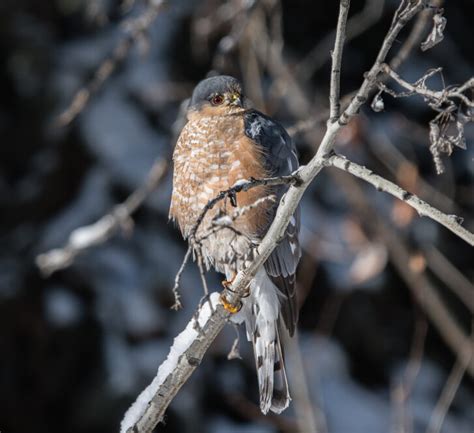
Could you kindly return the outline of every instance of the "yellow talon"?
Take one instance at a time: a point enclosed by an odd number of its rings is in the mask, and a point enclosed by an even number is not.
[[[226,310],[232,314],[234,314],[240,311],[242,307],[242,303],[241,302],[236,306],[229,302],[228,302],[223,293],[221,293],[220,298],[221,301],[225,309]]]
[[[222,285],[225,289],[229,289],[230,285],[231,286],[235,279],[237,274],[235,272],[233,276],[230,280],[224,280],[222,281]]]

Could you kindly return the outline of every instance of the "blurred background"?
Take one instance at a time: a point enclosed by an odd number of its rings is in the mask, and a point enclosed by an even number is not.
[[[168,165],[180,126],[180,107],[197,82],[212,72],[230,74],[242,79],[248,96],[257,108],[277,118],[295,138],[302,163],[309,161],[323,136],[327,115],[331,48],[338,11],[337,1],[281,0],[171,0],[164,6],[157,0],[1,0],[0,13],[0,429],[1,433],[117,432],[125,410],[151,380],[175,337],[189,320],[203,293],[195,263],[187,266],[179,289],[184,308],[173,312],[173,282],[187,248],[175,227],[167,221],[172,174],[160,172],[146,191],[143,206],[107,240],[71,258],[70,265],[47,275],[40,271],[35,260],[40,253],[65,246],[72,230],[95,222],[143,185],[154,162]],[[282,416],[262,416],[258,409],[258,389],[251,347],[243,338],[239,347],[243,360],[226,360],[236,332],[230,326],[218,337],[198,369],[173,402],[159,431],[170,433],[253,433],[298,432],[345,433],[419,432],[472,433],[474,426],[474,372],[460,356],[472,343],[474,253],[470,246],[437,223],[419,216],[410,207],[343,172],[328,168],[319,175],[302,200],[302,242],[304,254],[297,274],[300,305],[299,341],[287,351],[294,402]],[[337,151],[423,198],[446,213],[464,217],[464,227],[474,230],[474,128],[466,126],[467,150],[455,149],[450,158],[443,156],[444,174],[437,175],[430,149],[428,124],[437,115],[418,97],[395,99],[384,95],[384,111],[375,113],[368,103],[338,138]],[[408,58],[400,66],[398,72],[411,83],[432,67],[444,67],[429,83],[434,88],[463,82],[474,75],[472,0],[455,0],[447,3],[445,41],[423,54],[418,44],[430,31],[432,14],[414,21],[423,30]],[[342,64],[342,96],[356,89],[373,62],[399,2],[394,0],[353,0],[349,18],[347,43]],[[416,27],[411,23],[395,43],[391,59]],[[220,288],[220,276],[209,273],[206,280],[213,291]]]

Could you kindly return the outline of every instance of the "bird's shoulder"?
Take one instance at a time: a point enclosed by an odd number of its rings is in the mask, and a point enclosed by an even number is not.
[[[258,111],[253,109],[245,111],[243,116],[244,124],[244,131],[246,136],[262,146],[270,148],[276,145],[284,145],[289,146],[291,143],[291,139],[283,126],[273,118]]]

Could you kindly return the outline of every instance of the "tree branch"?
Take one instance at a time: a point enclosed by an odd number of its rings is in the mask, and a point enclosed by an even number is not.
[[[400,31],[410,19],[424,7],[424,2],[420,0],[416,2],[402,3],[394,18],[374,65],[366,76],[357,94],[337,121],[329,122],[324,136],[316,154],[306,166],[302,166],[297,172],[300,182],[290,184],[287,192],[282,198],[273,221],[265,236],[257,248],[257,253],[252,263],[246,268],[238,273],[230,287],[224,289],[226,300],[232,305],[238,307],[249,284],[259,269],[265,262],[279,241],[284,237],[286,229],[306,189],[326,164],[327,157],[332,149],[337,134],[350,119],[354,117],[376,84],[376,78],[388,52]],[[162,417],[171,400],[195,369],[199,363],[208,347],[223,327],[230,314],[217,303],[217,295],[212,294],[211,298],[216,306],[203,323],[202,329],[194,342],[181,351],[177,362],[172,368],[166,360],[168,376],[163,378],[162,365],[153,383],[159,385],[147,389],[132,407],[134,416],[125,418],[121,428],[122,433],[150,433]],[[176,349],[177,341],[170,351],[169,360]],[[198,312],[198,317],[202,316],[206,303]]]
[[[385,218],[379,216],[371,202],[367,200],[360,186],[347,176],[343,176],[339,179],[345,189],[349,201],[365,221],[371,221],[366,225],[376,231],[377,235],[383,238],[390,254],[391,261],[397,271],[410,290],[415,300],[419,304],[446,344],[458,358],[464,360],[468,354],[471,343],[462,326],[450,312],[425,272],[416,269],[411,266],[412,255],[408,248],[398,234]],[[474,358],[466,368],[470,375],[474,378]],[[337,171],[334,175],[340,175]]]
[[[331,55],[332,59],[331,79],[330,86],[330,121],[333,122],[339,117],[340,111],[340,84],[341,66],[343,49],[346,31],[346,25],[350,4],[350,0],[340,0],[340,5],[339,14],[336,32],[336,36],[334,50]]]
[[[452,103],[450,100],[454,98],[460,99],[467,107],[474,107],[474,102],[464,95],[463,92],[470,89],[474,89],[474,77],[467,80],[464,84],[439,91],[430,90],[425,85],[425,81],[435,73],[441,72],[437,69],[430,71],[423,77],[414,84],[409,83],[402,78],[392,69],[386,64],[382,64],[382,70],[395,81],[409,92],[408,94],[397,95],[394,91],[388,92],[388,93],[395,97],[400,96],[409,96],[416,94],[422,96],[432,104],[437,107],[441,106],[444,103]],[[384,88],[384,91],[389,90]]]
[[[129,19],[122,24],[126,31],[126,35],[117,44],[114,49],[112,54],[102,62],[95,72],[90,82],[79,90],[77,91],[68,107],[60,114],[56,120],[57,126],[63,127],[71,123],[83,110],[89,101],[92,95],[98,91],[115,70],[118,64],[122,62],[126,57],[133,45],[143,37],[145,33],[156,19],[164,5],[164,1],[160,0],[154,2],[150,2],[145,12],[136,18]]]
[[[135,191],[121,204],[114,207],[111,212],[103,216],[99,220],[92,224],[78,228],[72,231],[65,246],[40,254],[36,258],[36,263],[43,275],[48,276],[57,271],[66,268],[72,264],[77,256],[92,247],[103,243],[121,229],[129,232],[133,226],[133,222],[131,216],[142,204],[146,199],[157,187],[163,179],[169,166],[165,160],[159,160],[154,163],[144,184]]]
[[[462,226],[459,222],[462,219],[455,215],[448,215],[442,212],[395,184],[380,176],[375,174],[370,170],[366,168],[348,160],[344,157],[339,155],[332,155],[327,161],[327,165],[332,166],[349,173],[373,185],[377,190],[386,192],[403,201],[415,209],[420,216],[426,216],[432,219],[447,228],[462,239],[474,247],[474,234]]]

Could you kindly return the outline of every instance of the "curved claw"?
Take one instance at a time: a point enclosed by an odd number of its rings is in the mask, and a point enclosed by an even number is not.
[[[230,292],[234,293],[236,292],[229,287],[233,284],[233,283],[237,275],[238,274],[234,274],[233,278],[230,280],[223,280],[222,283],[221,283],[225,290],[227,290]],[[246,298],[250,295],[250,291],[249,287],[247,287],[244,294],[240,297],[242,298]]]
[[[236,306],[229,302],[228,302],[223,293],[220,294],[220,299],[223,305],[225,310],[226,310],[232,314],[234,314],[240,311],[242,307],[242,303],[241,302]]]

